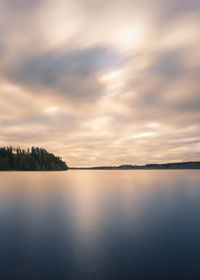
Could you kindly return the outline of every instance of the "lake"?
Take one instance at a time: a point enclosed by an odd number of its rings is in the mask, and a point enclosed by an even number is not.
[[[0,275],[2,280],[12,279],[29,280],[58,280],[120,280],[183,279],[192,280],[200,279],[200,171],[195,170],[84,170],[72,170],[63,172],[0,172]]]

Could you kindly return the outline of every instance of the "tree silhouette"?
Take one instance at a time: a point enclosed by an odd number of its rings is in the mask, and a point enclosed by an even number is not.
[[[59,157],[53,155],[55,154],[49,153],[45,150],[46,149],[35,147],[33,147],[30,149],[25,150],[20,148],[6,147],[0,147],[0,170],[64,170],[68,169],[67,164]]]

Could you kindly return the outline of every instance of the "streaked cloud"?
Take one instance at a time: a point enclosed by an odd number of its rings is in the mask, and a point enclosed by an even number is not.
[[[0,4],[0,56],[1,60],[0,71],[0,145],[28,146],[39,145],[62,156],[72,166],[108,165],[112,164],[160,162],[183,160],[200,160],[200,88],[199,84],[200,74],[200,4],[199,0],[168,0],[142,0],[138,1],[124,0],[111,1],[85,0],[78,1],[64,0],[55,1],[51,0],[3,0]]]

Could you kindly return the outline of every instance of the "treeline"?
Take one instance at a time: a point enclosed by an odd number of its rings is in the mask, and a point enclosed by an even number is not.
[[[42,171],[49,170],[65,170],[68,168],[66,164],[60,157],[54,156],[54,154],[50,153],[48,153],[45,149],[36,147],[33,147],[30,149],[25,150],[25,149],[9,147],[0,147],[0,170],[26,170],[35,171],[44,170]]]
[[[200,169],[200,161],[195,161],[197,162],[183,162],[171,163],[155,164],[137,165],[129,165],[111,166],[106,166],[88,167],[81,167],[77,168],[73,167],[69,169],[80,169],[105,170],[116,170],[139,169],[143,169],[147,170],[152,169]]]

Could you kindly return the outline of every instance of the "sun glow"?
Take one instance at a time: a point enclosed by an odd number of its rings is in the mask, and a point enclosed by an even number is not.
[[[125,26],[117,30],[114,34],[114,41],[117,46],[124,51],[128,50],[134,47],[138,47],[141,44],[143,36],[142,26],[136,25],[133,25],[129,26]]]

